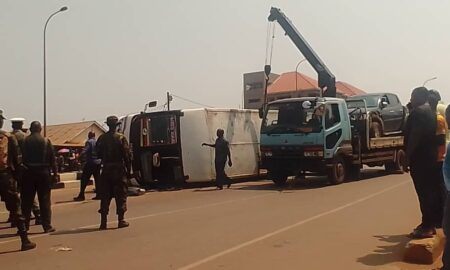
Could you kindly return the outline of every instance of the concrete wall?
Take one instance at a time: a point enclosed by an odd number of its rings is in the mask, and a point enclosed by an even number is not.
[[[244,102],[244,109],[257,109],[261,108],[263,104],[265,85],[265,75],[263,71],[257,72],[247,73],[243,75],[243,80]],[[273,73],[269,75],[269,84],[279,77],[279,75]]]

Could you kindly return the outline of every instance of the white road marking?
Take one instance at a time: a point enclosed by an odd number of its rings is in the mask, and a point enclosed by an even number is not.
[[[148,218],[159,216],[166,215],[174,214],[184,212],[200,209],[218,206],[221,205],[239,202],[246,201],[258,198],[260,198],[276,194],[279,194],[278,190],[277,192],[271,192],[258,195],[234,200],[231,200],[215,203],[192,207],[173,210],[155,213],[146,215],[127,218],[128,221],[138,220]],[[94,228],[99,226],[99,224],[93,224],[61,231],[73,231],[77,230],[82,229]],[[44,233],[37,235],[31,235],[29,239],[39,238],[45,236],[52,235],[48,233]],[[0,241],[0,245],[3,244],[19,241],[20,240],[17,236],[16,238],[4,241]],[[108,222],[109,225],[117,223],[116,221],[111,221],[113,222]],[[58,230],[56,233],[57,234]]]
[[[223,256],[239,250],[246,247],[256,243],[287,231],[305,224],[323,217],[340,211],[365,201],[399,187],[407,183],[411,182],[408,180],[387,188],[375,193],[338,207],[324,212],[298,222],[293,224],[279,229],[261,236],[240,244],[205,258],[180,268],[177,270],[187,270],[192,269],[199,266]]]

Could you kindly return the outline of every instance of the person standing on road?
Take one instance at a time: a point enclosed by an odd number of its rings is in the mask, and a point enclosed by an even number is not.
[[[42,225],[45,233],[56,231],[51,224],[51,188],[52,184],[57,182],[59,178],[55,158],[54,149],[50,140],[41,136],[42,127],[39,121],[33,121],[30,126],[30,130],[31,134],[25,139],[23,147],[23,162],[24,170],[21,197],[22,195],[22,209],[28,225],[29,223],[33,201],[37,193],[39,203],[41,210]],[[49,175],[52,170],[53,176]]]
[[[23,118],[12,118],[10,120],[12,124],[12,129],[13,129],[11,133],[16,137],[21,153],[23,153],[23,144],[27,135],[26,134],[23,130],[23,127],[25,119]],[[40,213],[40,209],[38,204],[35,198],[34,197],[32,208],[32,212],[35,218],[35,225],[41,225],[42,223]],[[19,168],[18,171],[18,188],[20,194],[22,180],[23,176],[23,168]]]
[[[94,178],[95,184],[95,188],[96,196],[92,199],[96,200],[100,199],[99,194],[98,196],[100,187],[99,182],[101,166],[101,160],[97,157],[95,133],[91,131],[88,134],[88,139],[85,144],[85,146],[81,155],[85,157],[85,163],[83,167],[83,170],[80,183],[80,191],[78,196],[73,199],[76,201],[85,201],[85,190],[92,175]]]
[[[230,188],[231,184],[230,180],[225,172],[225,166],[228,158],[228,164],[230,167],[232,166],[231,153],[229,146],[229,142],[224,139],[224,129],[217,129],[216,133],[218,138],[216,140],[214,144],[203,143],[202,146],[207,146],[215,148],[215,162],[216,180],[216,184],[218,189],[222,190],[224,184],[226,180],[227,183],[227,188]]]
[[[444,233],[449,240],[450,234],[450,143],[447,148],[447,153],[444,160],[443,165],[443,174],[447,193],[444,210],[443,227]],[[444,248],[444,252],[442,258],[443,266],[440,270],[450,270],[450,241],[446,241]],[[450,126],[450,105],[448,105],[445,113],[447,125]]]
[[[432,237],[436,232],[435,227],[439,220],[439,216],[437,209],[439,209],[436,190],[439,183],[437,180],[430,180],[429,175],[436,166],[437,147],[434,143],[436,140],[436,115],[432,110],[428,102],[429,91],[424,87],[419,87],[414,89],[411,95],[411,104],[412,108],[406,124],[404,135],[404,139],[407,161],[404,171],[410,172],[418,198],[422,215],[422,221],[413,231],[410,235],[414,238],[425,238]]]
[[[109,131],[99,137],[96,146],[98,156],[102,161],[103,166],[100,179],[100,196],[101,200],[99,213],[101,214],[101,223],[99,229],[103,230],[107,229],[107,217],[109,212],[109,208],[112,198],[115,198],[116,204],[116,212],[118,216],[118,228],[128,227],[129,223],[124,219],[124,215],[127,210],[127,195],[128,187],[127,183],[130,178],[131,180],[131,165],[129,144],[126,138],[123,134],[117,132],[118,120],[117,116],[108,116],[106,122],[109,128]]]
[[[436,228],[442,228],[444,209],[446,194],[446,190],[443,177],[442,170],[443,162],[445,158],[446,148],[446,136],[448,128],[445,117],[438,113],[437,108],[438,105],[441,100],[441,96],[437,90],[429,90],[429,102],[431,109],[436,116],[436,131],[435,144],[437,148],[437,157],[435,165],[433,170],[431,179],[430,184],[436,189],[432,196],[437,198],[436,218]]]
[[[11,214],[11,216],[16,225],[21,241],[21,250],[23,251],[36,248],[36,244],[29,240],[24,217],[23,217],[20,206],[20,198],[16,188],[17,184],[15,178],[17,174],[17,170],[20,166],[19,146],[14,136],[2,130],[5,118],[1,109],[0,112],[0,195],[4,200]]]

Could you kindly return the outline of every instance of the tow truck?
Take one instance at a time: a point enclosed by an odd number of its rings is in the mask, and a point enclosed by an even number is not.
[[[327,175],[331,184],[339,184],[350,178],[358,179],[363,165],[372,166],[385,166],[386,171],[402,171],[405,158],[405,153],[403,149],[403,136],[390,136],[375,138],[369,138],[371,118],[367,116],[367,105],[365,99],[348,101],[336,97],[335,77],[283,12],[277,8],[272,8],[268,20],[272,22],[277,21],[289,37],[318,74],[318,82],[321,92],[320,97],[289,98],[265,103],[259,115],[263,118],[260,140],[261,160],[261,168],[268,170],[268,177],[278,185],[285,184],[289,176],[312,175]],[[270,67],[265,66],[265,70],[270,72]]]

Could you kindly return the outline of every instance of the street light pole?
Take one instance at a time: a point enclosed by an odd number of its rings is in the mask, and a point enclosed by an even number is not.
[[[297,74],[298,76],[298,68],[302,62],[303,64],[303,62],[307,60],[305,59],[301,59],[303,60],[300,60],[296,66],[295,73],[295,77],[296,91],[298,91],[298,81],[297,76],[298,78]]]
[[[438,78],[436,77],[432,77],[432,78],[425,80],[423,84],[423,87],[425,87],[425,85],[429,82],[433,80],[436,80]]]
[[[46,60],[46,32],[47,26],[51,18],[57,14],[61,12],[65,11],[69,8],[65,6],[59,10],[51,14],[48,18],[45,24],[44,28],[44,32],[43,39],[44,37],[43,56],[43,77],[44,91],[43,96],[44,102],[44,117],[43,121],[44,127],[44,138],[46,135],[47,122],[46,109]]]

